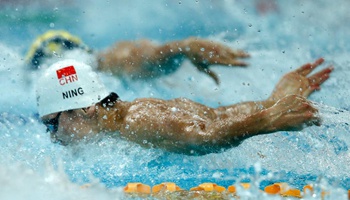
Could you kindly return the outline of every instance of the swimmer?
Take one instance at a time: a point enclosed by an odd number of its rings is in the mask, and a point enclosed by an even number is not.
[[[245,138],[260,134],[265,134],[280,131],[287,131],[300,130],[307,126],[320,125],[321,120],[317,110],[307,98],[313,92],[320,89],[321,84],[328,79],[334,67],[330,66],[310,76],[310,73],[325,61],[321,58],[312,63],[306,64],[282,77],[267,100],[246,102],[215,108],[211,108],[184,98],[166,100],[151,98],[141,98],[130,102],[121,100],[118,94],[107,90],[105,86],[100,82],[98,76],[89,65],[73,60],[66,60],[58,62],[49,67],[37,81],[37,99],[39,114],[42,120],[51,136],[52,140],[64,145],[80,143],[91,138],[108,135],[134,142],[146,147],[159,148],[172,152],[197,155],[220,151],[237,145]]]
[[[104,72],[108,72],[119,77],[129,77],[132,79],[150,79],[171,73],[177,70],[185,59],[189,59],[198,70],[208,75],[218,84],[220,81],[217,75],[210,68],[211,65],[237,66],[245,66],[248,64],[238,59],[246,58],[250,55],[240,50],[234,50],[217,42],[192,37],[187,39],[169,42],[162,45],[155,44],[149,40],[129,41],[122,41],[117,43],[103,51],[98,52],[94,52],[89,48],[77,37],[65,31],[54,30],[50,30],[37,38],[33,43],[26,57],[27,65],[33,70],[44,68],[62,59],[77,59],[92,66],[96,70]]]

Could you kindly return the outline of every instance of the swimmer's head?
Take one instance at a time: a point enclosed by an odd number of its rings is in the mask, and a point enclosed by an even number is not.
[[[91,106],[99,102],[110,94],[103,83],[99,79],[97,73],[93,71],[90,66],[81,62],[70,59],[58,62],[52,65],[41,74],[36,82],[37,94],[37,104],[40,117],[50,114],[68,110],[82,108]]]
[[[86,46],[79,38],[73,35],[68,32],[60,30],[50,30],[45,33],[37,38],[33,43],[30,49],[27,54],[26,58],[26,62],[29,67],[34,70],[41,68],[46,68],[59,60],[66,59],[77,59],[83,62],[88,63],[93,65],[95,61],[91,55],[93,51]]]

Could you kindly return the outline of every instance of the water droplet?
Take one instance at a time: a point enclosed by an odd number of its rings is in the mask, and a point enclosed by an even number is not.
[[[252,27],[252,24],[248,24],[249,27]]]
[[[261,172],[262,171],[262,167],[260,162],[258,162],[254,164],[254,168],[256,172]]]
[[[223,177],[223,173],[219,172],[215,172],[212,176],[214,178],[219,178]]]

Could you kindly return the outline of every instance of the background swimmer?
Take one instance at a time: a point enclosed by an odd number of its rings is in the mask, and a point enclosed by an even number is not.
[[[77,59],[87,63],[99,71],[109,72],[118,77],[128,77],[134,79],[151,79],[174,72],[180,67],[185,58],[189,59],[198,70],[207,74],[219,85],[219,78],[209,67],[212,65],[237,66],[246,66],[247,64],[239,59],[248,57],[249,55],[241,50],[234,50],[222,44],[208,40],[192,37],[187,39],[169,42],[164,44],[157,44],[149,40],[129,41],[118,42],[105,50],[98,52],[94,52],[89,48],[77,37],[65,31],[51,30],[38,37],[34,42],[27,55],[26,61],[32,69],[44,68],[62,59]]]

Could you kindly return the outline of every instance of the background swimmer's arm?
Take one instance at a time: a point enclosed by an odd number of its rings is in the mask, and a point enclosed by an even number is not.
[[[175,71],[181,64],[184,58],[188,58],[195,66],[199,71],[204,72],[214,79],[215,83],[219,83],[219,79],[216,74],[209,69],[210,65],[243,66],[248,65],[244,62],[237,59],[249,57],[248,53],[238,50],[233,50],[230,48],[221,44],[208,40],[193,38],[188,38],[188,39],[170,42],[163,45],[157,45],[148,40],[132,41],[126,41],[117,43],[113,46],[105,51],[98,53],[98,59],[99,63],[98,68],[103,71],[109,71],[117,75],[124,74],[136,78],[152,78]]]

